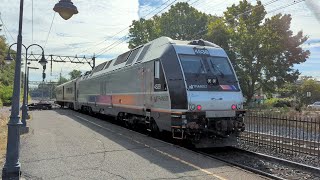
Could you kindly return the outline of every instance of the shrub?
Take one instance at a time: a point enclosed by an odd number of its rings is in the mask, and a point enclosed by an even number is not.
[[[11,105],[11,100],[13,91],[12,86],[0,86],[0,98],[4,106],[5,105]]]
[[[278,100],[277,98],[271,98],[264,101],[266,102],[264,103],[266,107],[273,107],[275,103],[276,104]]]
[[[272,106],[275,107],[291,107],[291,101],[287,99],[281,99],[277,100],[277,102]]]

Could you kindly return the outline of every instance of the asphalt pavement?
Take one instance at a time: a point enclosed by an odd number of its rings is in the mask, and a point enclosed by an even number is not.
[[[31,112],[33,118],[28,123],[31,132],[21,137],[21,150],[20,154],[21,168],[23,178],[35,180],[42,179],[100,179],[190,179],[218,179],[222,180],[229,179],[236,180],[241,179],[246,180],[267,179],[260,176],[236,167],[231,166],[219,161],[196,153],[191,151],[147,136],[127,129],[111,123],[69,110],[61,109],[56,110],[36,111]]]

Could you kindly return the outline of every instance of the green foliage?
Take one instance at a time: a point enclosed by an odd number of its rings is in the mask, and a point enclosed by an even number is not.
[[[60,76],[58,81],[58,85],[62,84],[68,81],[68,79],[62,76]]]
[[[8,50],[8,46],[5,41],[5,38],[1,36],[0,37],[0,106],[4,105],[8,105],[11,104],[11,100],[13,88],[12,89],[14,78],[14,71],[15,63],[7,64],[5,62],[4,58],[6,57],[6,53]]]
[[[226,49],[231,58],[236,57],[232,61],[239,78],[242,90],[249,103],[256,91],[262,88],[265,93],[273,92],[287,82],[294,82],[298,77],[300,71],[293,69],[293,65],[304,62],[309,56],[310,52],[304,50],[300,47],[307,39],[300,30],[295,36],[290,29],[291,21],[291,15],[286,15],[278,14],[269,18],[265,18],[266,12],[264,7],[259,0],[255,6],[251,5],[247,0],[243,0],[237,5],[234,4],[225,11],[223,20],[209,23],[209,30],[207,34],[208,40],[213,41],[222,47]]]
[[[278,98],[268,98],[270,99],[266,99],[264,103],[265,106],[268,107],[273,107],[276,103],[278,100]]]
[[[173,39],[186,40],[198,39],[202,37],[206,34],[207,25],[209,21],[213,21],[214,17],[201,12],[196,9],[192,7],[187,3],[183,2],[179,2],[172,6],[170,10],[164,13],[160,16],[156,16],[148,20],[142,19],[138,21],[133,21],[130,27],[129,32],[130,33],[129,48],[133,48],[146,43],[161,36],[167,36],[173,38]]]
[[[131,39],[129,41],[129,48],[131,49],[136,47],[142,44],[144,44],[160,36],[159,26],[157,22],[159,18],[160,17],[154,17],[153,19],[147,20],[146,20],[142,18],[138,21],[133,21],[131,26],[130,27],[129,31]]]
[[[320,101],[320,83],[318,82],[314,79],[303,79],[302,82],[303,83],[299,86],[297,96],[302,104],[306,104],[304,105],[310,104],[316,101]],[[311,93],[311,97],[307,97],[307,92],[309,92]]]
[[[0,98],[0,109],[3,105],[2,100]]]
[[[11,86],[6,86],[0,85],[0,98],[3,104],[5,105],[9,105],[11,104],[11,100],[13,92],[13,87]]]
[[[73,79],[75,79],[81,76],[81,71],[77,70],[72,70],[74,71],[69,72],[70,77],[71,81]]]

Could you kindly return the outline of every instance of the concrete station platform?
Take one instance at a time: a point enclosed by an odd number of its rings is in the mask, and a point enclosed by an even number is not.
[[[30,179],[34,180],[43,179],[64,179],[68,180],[75,179],[151,179],[218,179],[222,180],[229,179],[236,180],[241,179],[245,180],[268,179],[236,167],[233,167],[217,160],[203,156],[191,151],[147,136],[101,120],[69,110],[57,109],[59,110],[37,111],[31,112],[33,119],[29,121],[30,131],[28,134],[22,136],[20,157],[22,174],[24,179]]]

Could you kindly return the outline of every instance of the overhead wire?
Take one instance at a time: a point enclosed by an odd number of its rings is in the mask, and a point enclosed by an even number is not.
[[[47,44],[49,37],[49,36],[51,32],[52,27],[55,17],[56,13],[55,11],[51,22],[51,23],[48,33],[46,39],[44,47],[45,48]]]
[[[123,40],[119,43],[114,46],[109,48],[110,49],[103,48],[106,49],[102,52],[105,53],[113,49],[114,48],[127,40],[125,37],[129,34],[128,33],[124,36],[123,35],[121,39],[125,38],[123,39],[125,40]],[[157,15],[170,6],[178,0],[175,0],[169,4],[159,11],[154,15],[151,17],[151,18]],[[96,57],[98,57],[103,54],[99,53]],[[191,0],[187,0],[189,1]]]
[[[230,18],[225,20],[227,22],[235,18],[235,17],[239,17],[241,15],[252,12],[253,10],[259,7],[263,6],[265,7],[278,1],[281,1],[279,0],[271,0],[267,2],[267,3],[256,6],[253,7],[246,11],[242,13],[237,14]],[[207,26],[204,30],[200,31],[195,35],[197,35],[201,33],[202,33],[208,29],[208,28]]]
[[[5,24],[2,18],[1,13],[0,14],[0,20],[4,28],[4,30],[6,30],[12,39],[14,43],[15,41],[13,37],[8,29]],[[9,39],[8,38],[8,40],[9,40]]]
[[[109,40],[117,36],[117,35],[130,28],[130,26],[129,26],[125,28],[116,33],[110,37],[94,45],[94,46],[87,49],[79,53],[80,54],[84,53],[95,47],[104,43],[105,43],[105,41]],[[151,11],[147,14],[142,17],[143,18],[147,17],[149,15],[159,8],[166,4],[168,2],[172,0],[168,0],[166,1],[156,8]]]
[[[290,4],[285,5],[274,9],[266,13],[271,13],[285,8],[298,4],[305,1],[306,0],[293,0],[295,1]]]

